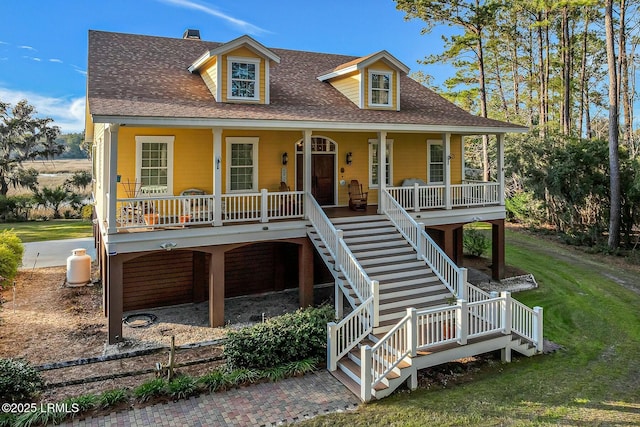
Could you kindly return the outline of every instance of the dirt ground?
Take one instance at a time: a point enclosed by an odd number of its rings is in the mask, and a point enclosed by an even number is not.
[[[228,330],[261,321],[266,318],[297,310],[299,297],[296,289],[277,294],[234,298],[225,301],[226,326],[222,328],[208,328],[208,307],[206,302],[126,313],[125,315],[140,313],[153,314],[157,318],[150,326],[136,328],[123,325],[124,342],[113,346],[106,345],[107,327],[102,308],[102,288],[98,285],[72,288],[64,286],[66,267],[53,267],[20,271],[14,286],[6,286],[0,294],[3,302],[0,314],[0,357],[17,357],[26,359],[36,366],[65,361],[143,351],[161,348],[160,351],[131,358],[44,371],[43,375],[48,384],[58,384],[91,377],[107,376],[117,373],[151,371],[157,363],[167,363],[169,346],[173,335],[177,346],[198,343],[213,343],[199,348],[178,350],[177,363],[220,358],[222,347],[217,341],[225,336]],[[57,401],[66,397],[88,393],[99,393],[106,390],[123,387],[131,388],[155,376],[153,372],[147,372],[128,377],[89,382],[84,384],[50,387],[42,397],[43,401]],[[196,376],[220,364],[221,360],[212,360],[192,366],[180,368],[180,372]],[[486,259],[470,259],[464,264],[490,276],[490,268]],[[332,302],[333,287],[315,289],[315,303]],[[522,274],[520,270],[508,268],[507,273],[514,275]]]

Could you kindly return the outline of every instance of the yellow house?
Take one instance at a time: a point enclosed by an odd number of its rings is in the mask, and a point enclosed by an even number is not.
[[[187,38],[167,38],[96,31],[89,31],[86,139],[93,144],[95,215],[95,234],[104,289],[109,343],[122,339],[122,313],[129,310],[209,300],[210,326],[224,325],[224,298],[298,287],[301,307],[312,303],[314,284],[330,281],[336,286],[336,312],[341,318],[343,301],[350,303],[355,313],[373,304],[368,323],[373,334],[392,329],[410,306],[419,310],[448,305],[452,297],[489,299],[469,287],[461,262],[463,225],[478,220],[492,223],[494,277],[501,278],[504,268],[504,205],[503,142],[505,133],[525,131],[522,127],[469,114],[408,77],[409,68],[385,50],[361,57],[268,48],[247,35],[225,43],[205,42],[191,29]],[[498,175],[493,182],[470,181],[466,178],[464,142],[465,135],[497,135]],[[402,286],[403,292],[388,291],[384,286]]]

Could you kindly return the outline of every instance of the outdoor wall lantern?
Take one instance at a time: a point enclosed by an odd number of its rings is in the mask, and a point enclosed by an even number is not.
[[[346,155],[346,163],[347,165],[351,165],[352,163],[352,152],[348,152]]]
[[[287,165],[288,161],[288,156],[287,152],[284,152],[282,155],[282,165]]]
[[[160,247],[165,250],[168,251],[170,251],[178,245],[174,242],[166,242],[161,244],[160,243]]]

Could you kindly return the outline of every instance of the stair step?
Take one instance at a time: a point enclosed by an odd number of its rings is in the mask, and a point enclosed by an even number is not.
[[[366,236],[371,235],[388,234],[392,234],[397,235],[397,229],[392,225],[383,225],[383,226],[352,229],[343,229],[344,236],[345,238],[349,237]]]
[[[390,254],[412,254],[415,258],[415,253],[409,244],[405,242],[385,242],[384,245],[375,244],[377,245],[370,247],[360,244],[349,248],[358,258],[368,259],[377,257],[386,256]]]
[[[402,288],[408,286],[420,285],[425,287],[430,286],[444,286],[440,281],[435,275],[422,275],[414,278],[401,277],[396,280],[396,279],[391,278],[380,281],[380,288],[381,292],[388,289]]]
[[[340,368],[334,371],[330,371],[330,373],[351,391],[355,395],[359,398],[361,394],[360,385],[351,378],[344,372]]]
[[[338,366],[353,380],[359,385],[360,383],[360,367],[355,362],[348,358],[344,357],[338,362]],[[374,388],[374,390],[384,390],[388,388],[388,386],[382,383],[378,383]],[[359,379],[356,381],[353,376]]]
[[[438,307],[449,305],[446,299],[437,299],[435,300],[418,302],[414,303],[414,301],[409,301],[405,304],[395,307],[381,308],[379,314],[379,326],[388,325],[390,321],[393,324],[397,323],[400,319],[406,315],[406,308],[412,307],[417,310],[421,310]]]
[[[354,245],[356,248],[361,243],[377,243],[393,241],[395,242],[399,241],[397,233],[380,234],[376,233],[372,233],[362,236],[350,237],[352,236],[345,236],[344,239],[348,246]]]
[[[411,261],[416,260],[416,256],[412,253],[405,253],[407,254],[400,253],[396,253],[390,250],[387,254],[375,257],[365,257],[357,256],[358,260],[362,267],[373,266],[386,265],[404,262],[405,261]]]
[[[400,248],[407,245],[407,243],[396,240],[385,240],[387,241],[369,242],[366,241],[354,243],[348,243],[351,251],[355,254],[356,252],[360,253],[364,251],[375,250],[389,249],[396,248]]]
[[[404,270],[391,272],[382,272],[375,274],[368,274],[371,278],[383,283],[383,281],[393,283],[397,282],[401,280],[409,280],[420,279],[427,280],[432,277],[437,277],[432,274],[430,270],[425,266],[424,269],[416,271],[415,269]]]
[[[414,260],[408,260],[391,263],[383,263],[381,264],[368,266],[365,270],[370,277],[374,273],[378,273],[382,272],[389,273],[393,272],[414,271],[420,271],[429,268],[421,261],[417,260],[413,259]]]
[[[380,306],[381,312],[397,308],[402,308],[418,306],[424,303],[447,301],[448,297],[446,293],[440,292],[430,294],[415,294],[411,297],[403,296],[395,297],[386,299],[381,297]]]

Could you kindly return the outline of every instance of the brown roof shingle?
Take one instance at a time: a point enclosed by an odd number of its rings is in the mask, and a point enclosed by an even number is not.
[[[362,58],[349,56],[279,49],[270,49],[281,57],[281,64],[271,64],[270,105],[240,104],[216,102],[199,75],[190,73],[187,68],[206,51],[218,47],[220,43],[189,39],[179,39],[96,31],[89,31],[88,98],[92,116],[222,119],[239,119],[368,123],[483,127],[500,128],[516,128],[511,124],[471,115],[407,76],[401,77],[401,111],[361,110],[327,82],[320,82],[317,78],[322,72]]]

